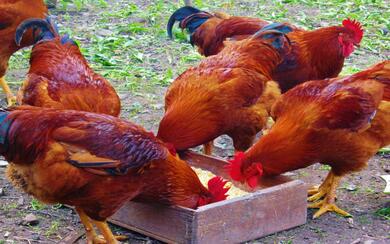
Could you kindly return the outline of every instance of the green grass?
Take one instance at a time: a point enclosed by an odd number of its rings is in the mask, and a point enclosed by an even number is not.
[[[321,166],[319,168],[320,170],[327,171],[331,170],[331,166],[323,164],[321,164]]]
[[[378,154],[383,155],[390,154],[390,147],[386,147],[381,149],[378,151]]]
[[[382,208],[375,212],[376,215],[381,217],[385,218],[385,219],[390,221],[390,208],[388,207],[384,207],[386,208]]]
[[[2,206],[0,206],[0,210],[5,211],[3,212],[8,212],[13,209],[16,209],[18,207],[18,203],[14,202],[13,202]]]
[[[59,221],[53,220],[55,221],[52,221],[50,226],[45,232],[45,236],[48,237],[49,237],[54,234],[57,234],[60,224]]]
[[[34,198],[32,199],[30,204],[32,209],[35,210],[41,210],[45,208],[47,206]]]
[[[152,94],[157,90],[165,89],[172,81],[176,77],[190,66],[196,64],[202,58],[192,46],[187,42],[187,35],[175,27],[174,31],[176,38],[169,41],[166,34],[166,24],[169,17],[176,9],[182,6],[182,1],[168,1],[156,0],[149,3],[133,1],[129,2],[124,0],[115,2],[100,0],[60,0],[56,12],[62,33],[68,32],[80,45],[82,51],[94,69],[114,83],[117,90],[121,92],[137,92],[144,91]],[[193,5],[202,9],[210,11],[223,11],[233,15],[242,15],[259,17],[271,21],[287,21],[309,29],[331,25],[339,25],[344,18],[349,17],[359,20],[365,28],[365,35],[361,48],[355,51],[351,58],[347,60],[342,74],[348,74],[356,72],[388,57],[390,48],[390,34],[385,34],[390,28],[390,9],[384,0],[361,0],[347,1],[337,0],[323,1],[315,0],[243,1],[221,0],[204,1],[196,0]],[[23,70],[28,68],[29,49],[14,55],[10,63],[10,69]],[[88,11],[90,23],[84,24],[85,20],[82,15]],[[18,85],[23,78],[24,72],[19,79],[10,82]]]

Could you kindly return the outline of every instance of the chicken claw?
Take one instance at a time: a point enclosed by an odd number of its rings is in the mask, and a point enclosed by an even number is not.
[[[98,241],[93,244],[98,244],[102,243],[105,244],[109,242],[106,242],[103,235],[98,235],[95,237],[95,241]],[[114,235],[114,238],[118,241],[125,241],[129,239],[129,237],[125,235]]]
[[[317,185],[310,187],[308,190],[308,196],[311,196],[317,194],[319,191],[319,189],[321,185]]]
[[[108,225],[107,222],[103,221],[99,221],[91,220],[99,230],[102,234],[104,238],[106,244],[116,244],[118,243],[117,240],[120,241],[129,239],[125,236],[115,236],[113,235],[111,230]]]
[[[87,244],[116,244],[118,239],[118,241],[123,241],[128,239],[128,237],[123,235],[115,236],[113,235],[106,222],[94,221],[89,218],[82,209],[76,207],[76,210],[80,217],[80,219],[85,228],[86,232],[86,234]],[[104,236],[97,235],[93,227],[92,221],[94,224],[95,222],[96,227],[100,230],[103,235]]]
[[[351,215],[347,212],[339,208],[334,204],[336,197],[336,190],[342,177],[335,175],[331,170],[324,181],[318,189],[317,193],[312,190],[311,192],[315,193],[315,194],[308,198],[308,201],[315,201],[320,200],[309,205],[308,208],[319,208],[319,210],[313,215],[313,219],[317,218],[327,212],[335,212],[346,217]],[[319,199],[324,198],[323,201]]]
[[[336,206],[334,203],[328,203],[327,204],[326,199],[325,199],[318,202],[310,204],[308,207],[311,208],[319,208],[319,210],[313,215],[313,219],[315,219],[327,212],[335,212],[345,217],[349,217],[352,216],[352,215]]]
[[[332,184],[334,179],[334,175],[333,175],[332,171],[330,171],[324,181],[320,186],[314,186],[308,190],[308,195],[310,196],[307,200],[311,202],[313,202],[319,200],[325,196],[331,191]]]

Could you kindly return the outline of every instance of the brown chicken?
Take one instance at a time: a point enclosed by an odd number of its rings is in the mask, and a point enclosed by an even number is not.
[[[271,81],[270,73],[281,61],[281,55],[290,50],[290,43],[283,33],[273,30],[257,33],[251,38],[232,43],[217,55],[206,58],[196,67],[188,69],[176,79],[168,90],[165,99],[165,114],[160,123],[157,137],[168,143],[172,144],[177,150],[183,150],[203,144],[208,144],[205,150],[205,154],[211,154],[210,141],[225,133],[232,138],[236,150],[244,150],[251,146],[256,133],[260,131],[266,123],[271,106],[280,94],[280,90],[275,82]]]
[[[155,138],[153,134],[134,124],[108,115],[69,110],[60,110],[25,106],[8,111],[0,111],[0,152],[10,163],[7,170],[7,177],[16,186],[45,203],[60,203],[74,206],[86,230],[88,243],[103,243],[96,234],[93,225],[102,233],[107,243],[117,243],[105,220],[113,214],[128,200],[176,205],[193,208],[226,199],[228,188],[224,188],[226,182],[219,177],[212,178],[208,183],[208,189],[201,184],[196,174],[187,164],[170,153],[161,141]]]
[[[19,44],[24,38],[24,32],[30,28],[37,28],[41,30],[41,34],[37,38],[37,43],[33,46],[30,62],[30,67],[27,78],[24,82],[18,94],[18,103],[50,108],[80,110],[91,112],[108,114],[114,116],[118,116],[120,112],[120,99],[111,84],[104,78],[93,71],[90,67],[78,48],[77,44],[66,35],[60,36],[55,25],[47,18],[46,20],[40,19],[30,19],[23,22],[18,28],[16,34],[16,42]]]
[[[185,7],[176,11],[171,17],[168,23],[168,34],[172,37],[172,28],[175,21],[180,21],[180,27],[188,30],[191,34],[191,43],[197,46],[200,53],[206,56],[215,55],[223,49],[225,40],[232,39],[242,39],[248,37],[262,28],[273,28],[278,25],[290,27],[277,29],[287,34],[292,44],[292,51],[282,58],[285,60],[277,66],[272,75],[273,80],[277,81],[283,93],[300,83],[310,80],[321,79],[336,77],[341,71],[345,60],[354,50],[354,45],[359,46],[363,36],[363,30],[361,25],[356,21],[346,19],[342,22],[342,26],[333,26],[320,28],[312,31],[307,31],[296,27],[290,24],[281,24],[275,23],[267,25],[269,23],[260,19],[240,17],[218,17],[221,15],[212,14],[189,7]]]
[[[364,71],[342,78],[310,81],[298,86],[281,96],[272,108],[272,112],[275,122],[268,134],[264,136],[254,145],[244,153],[238,153],[229,166],[231,176],[234,180],[245,181],[252,187],[256,186],[260,175],[276,175],[308,166],[318,162],[330,165],[332,168],[325,180],[319,188],[310,189],[309,193],[314,195],[310,197],[308,201],[317,201],[309,206],[320,209],[314,214],[315,218],[328,211],[334,211],[343,215],[349,215],[334,204],[336,189],[342,177],[348,173],[361,170],[367,165],[367,161],[381,148],[390,143],[390,61],[384,61]]]
[[[234,38],[235,40],[239,40],[243,38],[246,38],[250,35],[252,35],[265,26],[269,24],[269,22],[256,18],[231,16],[227,14],[219,12],[213,13],[209,13],[189,6],[185,6],[175,11],[170,18],[167,25],[167,31],[170,38],[173,38],[172,29],[176,21],[180,21],[180,28],[187,29],[190,33],[190,40],[191,44],[197,46],[199,53],[205,56],[215,55],[223,49],[225,40],[229,38]]]
[[[30,30],[26,35],[22,43],[18,47],[15,43],[15,31],[19,24],[26,19],[31,18],[43,18],[48,12],[43,0],[2,0],[0,3],[0,52],[0,84],[3,90],[6,94],[8,105],[12,105],[15,101],[15,98],[6,82],[4,78],[8,66],[8,62],[12,54],[22,48],[33,44],[33,34]]]

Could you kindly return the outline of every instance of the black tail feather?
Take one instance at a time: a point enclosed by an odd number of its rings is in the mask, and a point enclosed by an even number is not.
[[[183,20],[187,17],[193,14],[195,14],[201,12],[203,12],[202,11],[196,8],[188,6],[186,6],[177,10],[173,13],[169,19],[167,26],[167,32],[169,37],[172,38],[173,38],[172,31],[173,26],[177,20],[178,21],[180,22]]]
[[[48,39],[52,39],[57,36],[59,35],[57,27],[52,23],[49,17],[45,19],[44,19],[33,18],[26,20],[20,24],[16,30],[15,39],[16,43],[19,47],[22,40],[24,34],[27,30],[31,28],[36,29],[40,29],[40,34],[37,38],[35,36],[36,42],[41,40]],[[34,32],[34,37],[35,35],[35,30]]]

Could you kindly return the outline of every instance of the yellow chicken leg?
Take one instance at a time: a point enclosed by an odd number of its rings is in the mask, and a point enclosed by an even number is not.
[[[203,147],[204,154],[209,155],[211,155],[213,150],[213,141],[211,141],[209,142],[204,144]]]
[[[334,175],[331,171],[324,183],[328,180],[329,182],[330,180],[330,186],[325,187],[325,185],[321,190],[321,186],[319,192],[316,194],[320,194],[321,196],[314,197],[317,195],[312,196],[312,200],[315,200],[320,198],[325,195],[324,199],[317,202],[313,203],[308,206],[310,208],[319,208],[319,210],[314,214],[313,218],[317,218],[321,216],[323,214],[327,212],[335,212],[341,215],[346,216],[351,216],[349,213],[339,208],[335,205],[336,191],[337,188],[342,177]]]
[[[315,186],[311,187],[308,191],[308,195],[312,197],[308,197],[308,201],[312,201],[311,202],[319,200],[324,196],[325,196],[328,191],[329,193],[329,190],[331,186],[334,175],[333,174],[331,170],[323,182],[320,186]]]
[[[126,236],[114,236],[111,231],[106,222],[95,221],[90,219],[85,213],[84,211],[79,208],[75,208],[80,217],[80,219],[85,228],[86,232],[87,244],[106,244],[117,243],[117,240],[122,241],[126,240],[129,238]],[[101,232],[103,236],[103,239],[101,236],[97,235],[93,227],[93,222],[96,226]]]
[[[9,87],[4,78],[4,76],[0,78],[0,84],[2,88],[6,95],[8,106],[11,106],[16,102],[16,98],[12,93]]]
[[[103,236],[106,244],[116,244],[118,243],[117,240],[122,241],[127,240],[128,238],[128,237],[123,235],[115,236],[113,234],[106,221],[98,221],[92,220],[92,221],[99,230]]]
[[[87,244],[100,244],[106,243],[105,241],[100,239],[96,233],[91,222],[91,221],[84,211],[78,208],[76,208],[76,210],[80,217],[80,219],[86,231],[86,234]]]

